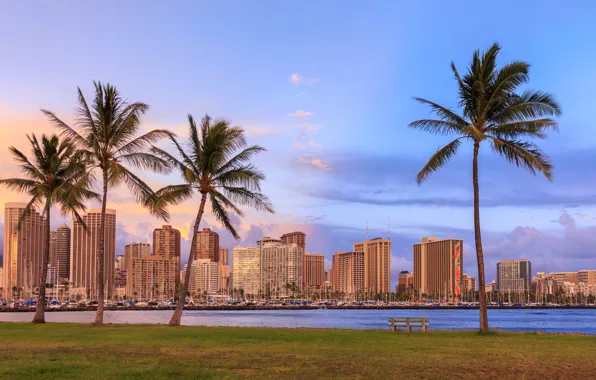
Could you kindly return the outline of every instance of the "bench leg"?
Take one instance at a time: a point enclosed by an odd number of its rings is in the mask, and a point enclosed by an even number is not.
[[[423,332],[426,332],[427,331],[426,326],[426,324],[423,324],[422,328]]]
[[[396,327],[393,323],[392,326],[392,332],[396,332]]]
[[[408,322],[407,329],[408,327],[408,329],[409,334],[412,330],[412,328]]]

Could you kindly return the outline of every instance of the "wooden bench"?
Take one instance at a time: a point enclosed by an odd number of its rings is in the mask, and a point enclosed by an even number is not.
[[[392,327],[392,332],[395,332],[397,327],[405,327],[408,329],[408,333],[412,331],[412,327],[417,327],[422,328],[422,331],[426,332],[427,328],[430,324],[427,318],[388,318],[388,325]]]

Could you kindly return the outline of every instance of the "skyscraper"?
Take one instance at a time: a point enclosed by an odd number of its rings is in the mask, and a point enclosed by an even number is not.
[[[142,256],[136,255],[131,252],[126,260],[127,265],[126,276],[126,295],[135,299],[144,300],[155,300],[174,299],[176,288],[176,277],[180,275],[179,266],[179,257],[166,258],[162,256],[146,255]]]
[[[391,247],[391,241],[380,238],[376,238],[359,243],[355,243],[352,251],[364,253],[365,271],[365,277],[364,281],[365,291],[374,293],[385,292],[390,292],[390,269]]]
[[[194,260],[203,259],[208,259],[214,262],[219,262],[219,234],[213,231],[209,228],[203,228],[203,230],[198,232],[196,240],[195,247],[192,247],[192,253],[194,256]]]
[[[144,257],[151,256],[151,246],[147,243],[136,243],[132,242],[124,246],[124,259],[127,263],[131,259],[135,258],[139,258],[139,259]]]
[[[287,244],[279,240],[268,237],[263,237],[258,243],[260,249],[261,271],[260,289],[263,294],[276,295],[284,296],[292,294],[302,289],[303,279],[303,261],[304,251],[300,246],[294,243]]]
[[[306,245],[306,233],[298,231],[287,233],[282,235],[280,239],[284,244],[297,244],[301,248],[304,256]],[[303,277],[302,283],[298,285],[300,285],[302,289],[306,289],[306,277]],[[305,259],[306,258],[302,257],[302,267],[305,268],[306,266]]]
[[[3,272],[4,281],[3,286],[6,291],[12,291],[12,287],[22,288],[31,291],[39,285],[45,242],[45,218],[32,208],[29,215],[24,218],[19,229],[19,220],[23,214],[27,204],[23,203],[5,203],[4,223]]]
[[[72,284],[72,288],[81,288],[90,297],[96,297],[97,293],[98,263],[99,238],[101,214],[101,209],[89,209],[86,215],[82,217],[87,227],[86,231],[82,224],[73,218],[71,257],[71,271],[70,280]],[[104,292],[107,297],[112,297],[112,293],[114,286],[114,274],[116,222],[116,211],[112,209],[106,209],[104,245]]]
[[[180,258],[180,250],[181,238],[180,231],[174,228],[170,225],[163,225],[162,228],[156,228],[153,232],[153,255],[165,257],[165,258],[176,257]]]
[[[497,290],[502,293],[512,292],[513,293],[521,293],[526,291],[530,291],[532,278],[531,275],[531,264],[529,260],[525,259],[519,259],[517,260],[502,260],[497,263]]]
[[[228,264],[228,260],[229,252],[228,248],[224,248],[220,247],[219,252],[219,263],[222,265],[227,266]]]
[[[71,229],[63,223],[56,231],[51,231],[50,250],[49,266],[55,269],[55,278],[60,285],[69,278],[70,274],[71,235]]]
[[[257,247],[236,247],[232,249],[232,288],[238,291],[243,290],[245,294],[258,294],[260,289],[260,249]]]
[[[413,289],[413,274],[407,271],[401,271],[398,277],[397,289],[397,293],[404,293],[408,291]]]
[[[450,297],[460,297],[462,286],[463,262],[463,240],[449,239],[445,240],[423,237],[421,243],[413,244],[414,274],[414,289],[421,295],[445,296]]]
[[[337,284],[334,284],[334,290],[341,293],[352,294],[365,290],[365,256],[364,252],[337,252],[334,254],[333,265],[333,273],[337,280]]]
[[[200,295],[206,292],[208,294],[216,294],[220,290],[219,281],[219,263],[211,261],[210,259],[197,259],[192,264],[189,284],[188,289],[192,296],[195,292]]]
[[[305,278],[306,289],[320,289],[325,281],[325,259],[324,255],[320,254],[305,254],[305,265],[304,269],[303,274]]]

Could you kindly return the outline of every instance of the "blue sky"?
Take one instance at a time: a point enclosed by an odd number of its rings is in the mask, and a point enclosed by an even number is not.
[[[556,164],[553,184],[500,161],[486,148],[481,155],[482,214],[489,280],[494,277],[494,264],[501,258],[529,257],[537,270],[574,270],[596,267],[596,175],[591,165],[596,158],[596,138],[592,113],[596,98],[592,91],[596,86],[596,4],[580,1],[564,8],[556,1],[481,3],[463,0],[453,4],[435,2],[275,1],[197,2],[106,1],[99,3],[70,1],[2,3],[0,16],[0,134],[7,143],[0,153],[6,158],[8,145],[23,146],[24,132],[52,131],[38,110],[45,107],[68,119],[74,110],[76,85],[90,96],[93,79],[112,82],[130,101],[142,101],[152,105],[143,125],[147,128],[170,128],[185,136],[185,115],[224,117],[247,129],[249,142],[265,146],[269,151],[255,161],[269,177],[264,187],[278,211],[274,217],[250,212],[242,222],[243,244],[251,244],[262,234],[280,234],[290,229],[303,229],[309,234],[307,249],[331,256],[333,252],[350,249],[351,243],[363,239],[366,220],[371,234],[386,236],[389,217],[394,241],[392,271],[411,270],[411,245],[423,236],[465,238],[465,272],[476,274],[472,238],[470,149],[462,149],[457,158],[421,187],[415,184],[414,177],[429,156],[448,140],[406,128],[408,122],[429,116],[429,110],[410,99],[417,95],[451,107],[456,105],[456,92],[449,65],[452,59],[462,71],[476,48],[485,49],[497,40],[503,47],[499,63],[522,59],[532,64],[529,87],[552,93],[564,108],[559,131],[540,143]],[[132,240],[149,240],[150,230],[162,222],[144,216],[131,202],[124,189],[113,190],[112,205],[118,209],[120,245]],[[186,209],[175,209],[172,223],[183,229],[191,218]],[[144,176],[156,186],[177,181],[176,176]],[[2,190],[2,201],[16,200],[20,196]],[[237,243],[222,232],[222,239],[230,248]],[[2,159],[2,172],[11,172],[10,162]],[[217,229],[215,221],[208,219],[206,223]]]

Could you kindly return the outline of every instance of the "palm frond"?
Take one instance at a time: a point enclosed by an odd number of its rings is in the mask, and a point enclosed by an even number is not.
[[[455,154],[457,150],[461,143],[460,138],[458,138],[441,148],[436,151],[418,174],[417,179],[418,185],[424,181],[428,178],[430,174],[436,171],[441,167],[447,163]]]
[[[535,175],[538,172],[542,172],[547,179],[552,180],[552,165],[549,158],[541,152],[535,144],[528,142],[516,140],[509,140],[492,137],[491,140],[491,146],[493,150],[502,156],[511,163],[519,167],[523,167]]]
[[[422,119],[421,120],[417,120],[407,125],[412,128],[428,132],[436,135],[440,135],[461,134],[463,129],[467,126],[442,120]]]
[[[268,197],[263,194],[259,192],[251,191],[244,187],[240,187],[224,186],[223,189],[227,197],[232,201],[244,206],[247,206],[259,211],[263,211],[271,213],[276,213]]]
[[[546,119],[527,120],[492,126],[488,127],[487,132],[497,138],[514,139],[525,136],[529,137],[546,138],[546,131],[550,129],[554,130],[558,130],[558,123],[553,119],[546,118]]]
[[[419,102],[430,106],[434,113],[438,115],[442,120],[459,125],[468,125],[469,123],[463,118],[451,110],[438,104],[428,100],[421,98],[415,97],[414,99]]]
[[[215,196],[212,193],[210,197],[212,211],[217,220],[223,224],[225,228],[229,231],[236,240],[240,240],[240,236],[234,226],[232,224],[228,212]]]
[[[559,117],[561,114],[561,108],[551,95],[540,91],[527,91],[519,96],[510,96],[503,109],[490,120],[497,124],[504,124],[517,121],[540,118],[544,116],[554,116]]]
[[[150,153],[138,152],[130,153],[119,156],[119,161],[124,161],[133,166],[137,168],[148,170],[158,173],[168,173],[170,167],[168,161]]]

